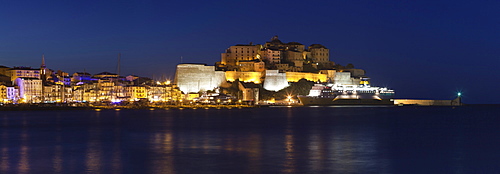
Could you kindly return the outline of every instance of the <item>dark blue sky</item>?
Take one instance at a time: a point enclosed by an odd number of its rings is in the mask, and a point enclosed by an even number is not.
[[[331,60],[344,65],[352,62],[355,67],[365,69],[375,85],[387,86],[396,89],[398,98],[424,98],[451,99],[459,89],[464,93],[464,103],[499,103],[500,95],[497,91],[499,85],[500,43],[500,2],[495,0],[487,1],[434,0],[429,1],[257,1],[93,1],[3,1],[0,10],[0,65],[39,67],[41,55],[45,54],[47,67],[72,73],[85,70],[91,74],[106,71],[115,72],[118,52],[122,54],[121,75],[132,74],[153,77],[165,76],[172,77],[182,55],[184,62],[212,64],[220,59],[220,54],[231,45],[253,42],[257,44],[265,42],[277,34],[284,43],[294,41],[309,45],[315,43],[323,44],[330,49]]]

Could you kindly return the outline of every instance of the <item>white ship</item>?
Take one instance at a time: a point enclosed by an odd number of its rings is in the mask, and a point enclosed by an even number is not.
[[[393,105],[394,103],[392,99],[394,95],[394,90],[386,88],[380,87],[372,87],[369,83],[368,78],[362,78],[359,85],[344,85],[328,83],[326,84],[315,84],[310,91],[309,95],[305,96],[297,96],[303,105]]]

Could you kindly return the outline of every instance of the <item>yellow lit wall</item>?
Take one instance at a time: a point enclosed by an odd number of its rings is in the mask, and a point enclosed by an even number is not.
[[[4,85],[0,85],[0,102],[2,102],[5,100],[3,99],[8,99],[7,96],[7,87]]]
[[[236,80],[237,79],[239,79],[239,81],[246,82],[253,82],[257,84],[263,83],[262,82],[261,80],[263,75],[262,72],[245,72],[231,71],[227,71],[225,72],[226,78],[226,80],[232,82]]]
[[[188,93],[190,94],[186,94],[185,99],[188,100],[192,100],[201,96],[197,93]]]
[[[133,88],[133,96],[131,97],[139,99],[146,98],[147,98],[147,94],[146,89],[145,87],[135,86]]]
[[[317,81],[326,82],[327,80],[327,74],[308,73],[304,72],[286,72],[286,77],[288,82],[297,82],[301,79],[304,79],[315,82]]]
[[[23,69],[15,68],[11,70],[11,81],[15,81],[16,79],[21,77],[30,78],[36,78],[40,79],[40,70],[38,69]]]

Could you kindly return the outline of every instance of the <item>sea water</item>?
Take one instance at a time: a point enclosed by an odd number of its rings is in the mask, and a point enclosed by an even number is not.
[[[433,173],[500,173],[500,107],[495,105],[485,106],[440,107],[288,107],[213,109],[126,110],[45,111],[0,111],[0,173]]]

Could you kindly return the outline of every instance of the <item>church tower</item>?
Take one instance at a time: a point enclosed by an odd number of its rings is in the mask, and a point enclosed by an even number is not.
[[[42,94],[41,98],[43,103],[45,100],[45,85],[47,78],[47,67],[46,69],[44,54],[42,54],[42,63],[40,67],[40,78],[42,81],[42,85],[41,85],[42,87],[41,96]]]
[[[47,78],[47,67],[46,69],[44,54],[42,54],[42,61],[40,69],[40,77],[42,80],[42,82],[45,82]]]

